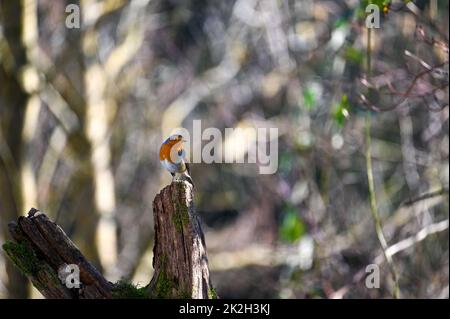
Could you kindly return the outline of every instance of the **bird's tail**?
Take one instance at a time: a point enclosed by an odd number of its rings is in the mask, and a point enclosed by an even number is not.
[[[190,175],[190,166],[188,162],[185,163],[186,167],[186,171],[184,173],[185,176],[187,181],[190,182],[193,187],[194,187],[194,183],[191,176]]]

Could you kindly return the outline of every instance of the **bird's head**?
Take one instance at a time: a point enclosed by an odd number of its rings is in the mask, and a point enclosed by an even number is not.
[[[174,135],[169,136],[168,140],[166,140],[170,143],[168,144],[175,145],[177,143],[181,142],[185,142],[185,140],[184,140],[182,135],[178,134],[174,134]]]

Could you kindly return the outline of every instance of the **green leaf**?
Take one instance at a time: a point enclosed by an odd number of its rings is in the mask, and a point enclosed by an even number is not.
[[[313,90],[309,88],[305,88],[303,91],[303,99],[305,107],[310,111],[311,110],[314,108],[316,100],[315,95]]]
[[[290,173],[291,169],[292,169],[294,157],[289,153],[283,153],[285,154],[281,154],[279,162],[279,168],[282,173]]]
[[[336,20],[334,24],[334,29],[336,29],[347,26],[349,24],[348,19],[344,18],[340,18]]]
[[[347,118],[348,118],[350,113],[349,112],[350,106],[349,104],[347,95],[344,94],[341,99],[340,103],[335,106],[335,110],[333,116],[334,119],[336,123],[339,127],[343,127]]]
[[[373,4],[377,6],[382,14],[383,10],[383,9],[391,4],[392,0],[361,0],[359,8],[357,10],[357,16],[360,18],[362,18],[366,16],[366,12],[365,11],[367,7],[369,4]],[[409,1],[405,1],[406,4]]]
[[[355,48],[350,46],[351,47],[347,47],[344,52],[344,59],[348,61],[356,64],[360,64],[363,62],[364,54],[361,50]]]
[[[293,243],[297,241],[305,234],[306,228],[304,224],[298,215],[297,211],[293,208],[289,208],[286,212],[281,225],[280,230],[281,239],[290,243]]]

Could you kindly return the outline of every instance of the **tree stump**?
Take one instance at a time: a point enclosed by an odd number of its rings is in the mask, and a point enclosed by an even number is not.
[[[19,269],[26,275],[45,298],[66,299],[74,298],[83,299],[112,298],[180,298],[209,299],[218,298],[210,282],[205,242],[199,219],[195,212],[193,200],[193,186],[185,181],[175,181],[160,191],[153,201],[153,209],[155,229],[154,255],[153,259],[154,275],[147,287],[137,288],[131,284],[122,282],[112,283],[107,280],[98,271],[83,255],[57,224],[53,222],[43,213],[33,208],[26,216],[19,217],[17,221],[9,223],[9,229],[12,239],[3,245],[5,252]],[[74,278],[73,268],[79,270],[79,284]]]

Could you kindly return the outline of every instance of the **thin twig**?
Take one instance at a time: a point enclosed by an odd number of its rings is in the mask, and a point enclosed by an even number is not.
[[[415,203],[420,201],[425,200],[430,198],[444,195],[449,193],[449,189],[444,187],[445,188],[440,189],[436,191],[431,192],[420,195],[418,197],[412,198],[406,201],[401,205],[403,206],[410,206]]]
[[[397,300],[400,292],[397,273],[391,256],[386,253],[388,246],[383,231],[382,223],[378,211],[374,183],[371,153],[371,122],[370,113],[367,113],[365,120],[365,133],[366,151],[365,155],[366,159],[366,168],[368,181],[370,205],[370,210],[374,220],[377,237],[390,270],[394,283],[393,297]],[[371,75],[371,29],[368,27],[367,46],[367,72],[369,79]]]
[[[422,228],[419,232],[412,236],[398,242],[390,246],[385,252],[392,257],[394,255],[426,239],[430,235],[438,233],[447,230],[449,227],[449,219],[436,223],[431,224]],[[356,284],[363,278],[366,273],[364,267],[357,272],[353,277],[351,283],[344,286],[336,290],[330,297],[332,299],[342,299],[349,290],[351,286]],[[384,257],[384,253],[377,256],[373,261],[374,264],[380,265],[383,261]]]
[[[449,220],[447,219],[437,223],[431,224],[423,228],[417,233],[414,235],[400,241],[392,245],[386,249],[386,254],[391,257],[399,252],[411,247],[415,244],[421,242],[430,235],[433,234],[444,231],[444,230],[448,229],[449,225]]]
[[[436,91],[440,90],[444,90],[448,88],[448,80],[444,81],[444,84],[440,85],[433,85],[429,83],[434,89],[417,94],[412,93],[418,82],[428,75],[435,77],[437,72],[442,80],[448,79],[448,71],[443,70],[444,67],[448,65],[449,61],[448,59],[438,64],[433,66],[423,60],[409,51],[405,49],[405,56],[412,59],[420,64],[425,70],[413,76],[413,80],[409,83],[406,90],[402,92],[397,90],[392,83],[388,83],[387,86],[389,90],[388,95],[398,96],[401,98],[394,103],[386,107],[381,108],[377,106],[364,94],[360,94],[360,101],[369,109],[376,112],[384,112],[392,110],[404,103],[408,98],[423,98],[431,96],[436,100]],[[423,27],[419,25],[420,26],[416,26],[415,35],[415,39],[424,43],[432,47],[438,48],[448,54],[449,51],[448,44],[443,41],[437,40],[427,35]],[[369,82],[369,79],[361,79],[361,83],[369,89],[380,89]],[[449,104],[447,103],[432,111],[440,111]],[[370,66],[370,55],[368,51],[368,64]],[[427,103],[427,108],[431,110]]]

